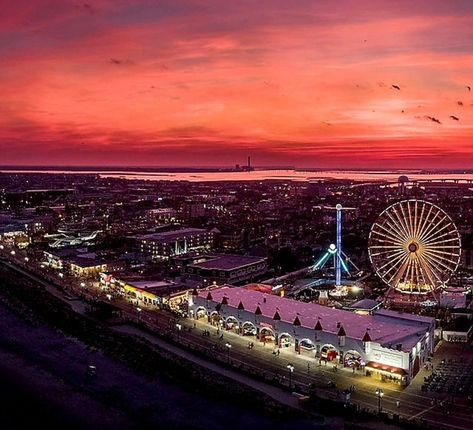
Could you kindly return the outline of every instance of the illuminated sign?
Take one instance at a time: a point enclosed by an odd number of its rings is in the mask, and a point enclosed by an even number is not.
[[[403,367],[401,353],[390,352],[379,349],[372,347],[371,356],[373,360],[379,363],[388,365],[401,368]]]

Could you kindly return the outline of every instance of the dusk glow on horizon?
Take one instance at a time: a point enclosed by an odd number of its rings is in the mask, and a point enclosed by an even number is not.
[[[473,158],[473,1],[381,1],[377,0],[309,1],[125,1],[81,1],[34,0],[3,3],[0,18],[0,84],[2,91],[0,106],[0,165],[91,165],[218,166],[244,164],[249,154],[256,166],[273,165],[337,168],[468,168]]]

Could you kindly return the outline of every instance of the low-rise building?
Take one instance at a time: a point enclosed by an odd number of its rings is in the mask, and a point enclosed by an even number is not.
[[[361,315],[351,312],[322,306],[318,304],[302,302],[243,287],[225,287],[194,291],[189,299],[189,314],[196,319],[205,318],[209,323],[242,335],[253,336],[259,341],[272,344],[277,348],[292,348],[296,354],[304,354],[320,363],[332,362],[384,381],[407,385],[417,373],[422,365],[433,352],[435,320],[432,318],[380,309],[372,314]]]
[[[106,260],[99,258],[90,258],[79,255],[70,258],[68,261],[71,274],[77,277],[91,277],[99,275],[102,272],[113,272],[125,270],[126,266],[125,262],[118,260]]]
[[[104,272],[100,274],[100,284],[102,288],[107,289],[114,293],[127,298],[132,303],[138,307],[165,307],[178,312],[184,312],[187,304],[188,293],[188,289],[185,285],[165,280],[147,279],[143,277],[125,273],[120,273],[114,274]]]
[[[192,258],[190,263],[183,268],[183,271],[189,278],[200,281],[204,284],[208,285],[214,283],[219,285],[226,284],[234,284],[242,282],[250,282],[265,274],[268,269],[267,258],[263,257],[247,256],[227,254],[209,254],[195,257]]]
[[[204,229],[192,228],[184,228],[176,230],[137,235],[131,237],[136,243],[138,250],[143,254],[150,257],[153,260],[159,260],[168,259],[173,256],[187,253],[191,251],[208,251],[212,249],[213,245],[213,233]]]

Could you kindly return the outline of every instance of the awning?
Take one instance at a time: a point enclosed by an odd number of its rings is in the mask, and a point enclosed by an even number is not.
[[[365,368],[371,370],[379,372],[388,375],[394,375],[392,374],[403,376],[403,375],[407,375],[407,373],[404,369],[393,366],[388,365],[379,363],[378,362],[370,361],[365,366]]]

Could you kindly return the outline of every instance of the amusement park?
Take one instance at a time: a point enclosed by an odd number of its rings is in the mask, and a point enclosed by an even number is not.
[[[439,206],[423,199],[401,198],[391,204],[379,213],[371,226],[367,240],[367,250],[372,270],[361,270],[344,250],[343,243],[344,214],[357,209],[339,204],[322,208],[334,214],[335,234],[333,241],[315,260],[313,265],[289,274],[244,286],[216,285],[200,290],[195,289],[189,297],[189,317],[199,321],[204,321],[223,332],[230,332],[260,343],[277,354],[290,352],[303,357],[314,366],[330,366],[402,387],[408,386],[422,368],[430,365],[438,341],[468,341],[471,333],[471,323],[461,332],[456,328],[449,329],[440,318],[467,308],[468,288],[449,283],[460,265],[461,251],[460,234],[452,218]]]

